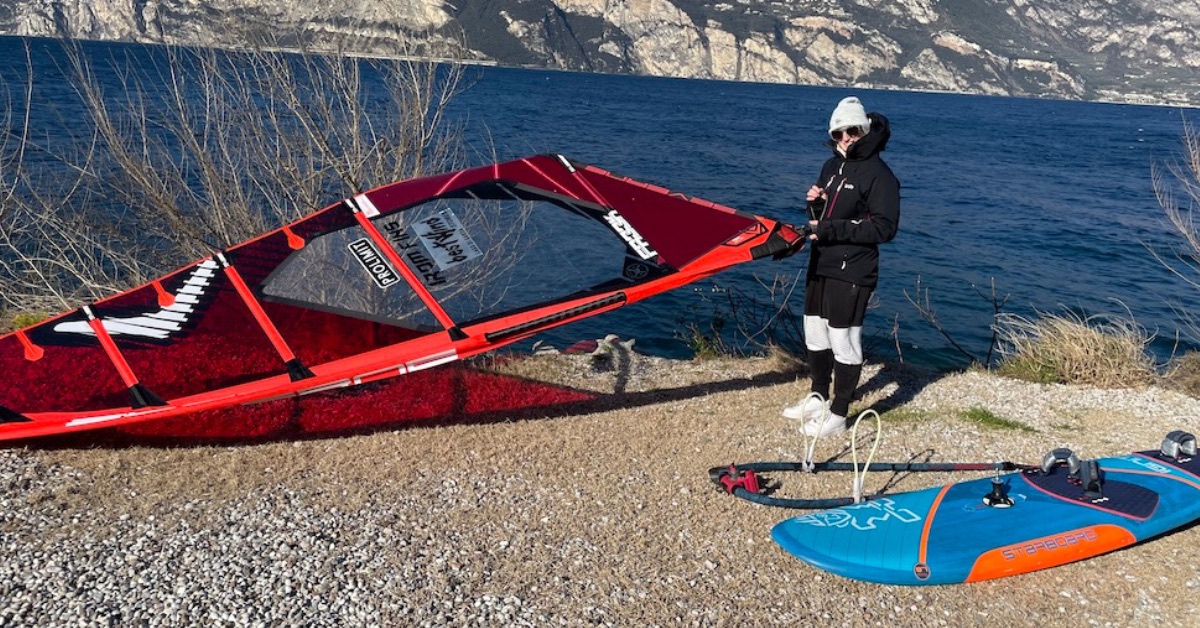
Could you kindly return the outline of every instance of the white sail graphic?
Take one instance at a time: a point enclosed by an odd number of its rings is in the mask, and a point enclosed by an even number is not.
[[[111,336],[137,337],[156,340],[165,340],[173,333],[181,331],[194,313],[201,298],[210,286],[218,268],[217,262],[211,258],[201,262],[185,281],[184,285],[174,294],[174,304],[144,313],[122,317],[100,317],[104,327]],[[76,334],[91,336],[95,335],[87,321],[72,321],[55,324],[54,331],[59,333]]]

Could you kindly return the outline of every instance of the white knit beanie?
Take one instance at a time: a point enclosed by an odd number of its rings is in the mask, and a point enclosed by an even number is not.
[[[863,106],[857,97],[848,97],[841,100],[835,109],[830,119],[829,130],[831,137],[833,131],[853,126],[861,127],[865,135],[870,129],[870,124]]]

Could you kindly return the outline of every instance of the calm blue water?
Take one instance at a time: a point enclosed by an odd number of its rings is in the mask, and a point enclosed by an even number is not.
[[[958,356],[934,329],[922,321],[903,293],[914,295],[918,278],[929,293],[941,323],[957,341],[981,357],[987,351],[993,307],[974,287],[989,295],[993,278],[1000,296],[1010,296],[1004,311],[1029,314],[1039,311],[1132,314],[1140,324],[1158,333],[1155,350],[1168,356],[1175,344],[1177,319],[1170,302],[1195,311],[1200,294],[1157,263],[1144,247],[1179,241],[1165,223],[1150,184],[1151,164],[1176,158],[1181,147],[1182,112],[1169,108],[974,96],[580,74],[489,68],[456,104],[475,126],[485,125],[503,158],[535,152],[555,152],[724,204],[789,221],[802,220],[802,197],[829,153],[823,145],[829,112],[840,98],[854,93],[893,122],[893,137],[884,156],[904,185],[900,236],[884,248],[879,304],[867,321],[878,357],[895,357],[891,323],[899,317],[901,346],[906,359],[944,365]],[[567,330],[577,336],[610,332],[637,337],[640,345],[665,353],[679,352],[674,313],[692,311],[709,290],[665,295],[638,312],[617,313]],[[806,254],[781,263],[759,262],[718,277],[717,283],[765,295],[751,275],[802,274]]]
[[[802,221],[803,196],[829,152],[823,145],[829,112],[839,99],[852,93],[891,119],[894,133],[885,157],[903,184],[901,229],[896,241],[884,247],[878,308],[870,313],[867,326],[875,359],[894,359],[893,321],[898,319],[901,349],[906,360],[946,366],[963,361],[907,301],[920,278],[949,334],[981,357],[989,340],[992,305],[975,291],[989,292],[993,278],[1000,294],[1010,296],[1004,311],[1028,314],[1038,311],[1131,314],[1158,337],[1153,348],[1162,357],[1172,353],[1178,325],[1172,306],[1197,311],[1200,292],[1166,270],[1145,250],[1180,240],[1166,225],[1151,188],[1151,165],[1178,158],[1185,115],[1195,123],[1197,114],[1170,108],[1007,98],[601,75],[479,67],[469,71],[469,88],[453,103],[453,117],[465,127],[477,163],[553,151],[622,174],[745,210],[792,222]],[[610,333],[636,338],[641,351],[681,357],[689,350],[676,336],[680,318],[700,320],[729,288],[766,299],[758,280],[780,274],[802,278],[807,253],[785,261],[748,264],[704,284],[556,331],[546,338],[557,345]],[[55,43],[36,41],[34,67],[39,99],[49,103],[35,111],[33,135],[86,138],[68,88],[56,78],[55,57],[36,50]],[[8,95],[22,92],[25,62],[21,39],[0,38],[0,72]],[[91,55],[134,52],[134,59],[151,58],[150,48],[101,44],[86,46]]]

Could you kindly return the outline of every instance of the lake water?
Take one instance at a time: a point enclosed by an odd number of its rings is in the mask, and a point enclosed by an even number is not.
[[[884,248],[877,308],[867,318],[877,356],[894,357],[893,322],[898,319],[901,350],[907,360],[950,365],[959,357],[907,300],[921,280],[946,330],[961,344],[982,357],[990,339],[992,279],[999,294],[1010,296],[1003,310],[1023,314],[1074,311],[1132,316],[1157,336],[1154,349],[1165,357],[1174,348],[1178,318],[1171,304],[1194,311],[1200,292],[1166,270],[1146,249],[1180,240],[1166,225],[1151,186],[1151,165],[1179,158],[1184,112],[1171,108],[992,97],[583,74],[488,68],[455,105],[477,126],[485,124],[502,158],[537,152],[555,152],[737,208],[790,221],[802,220],[803,196],[829,152],[824,146],[829,113],[841,97],[853,94],[890,118],[894,133],[884,156],[903,184],[900,234]],[[640,345],[662,353],[678,352],[676,314],[697,310],[701,299],[713,299],[711,285],[650,301],[641,313],[619,312],[563,331],[578,337],[608,332],[637,337]],[[752,275],[802,274],[807,254],[778,263],[762,262],[741,267],[716,278],[718,286],[766,295]]]
[[[904,185],[899,237],[884,247],[877,307],[867,319],[871,359],[895,358],[894,321],[904,359],[940,367],[964,363],[909,302],[919,279],[928,292],[942,324],[955,340],[980,356],[987,350],[993,308],[986,296],[994,279],[998,293],[1009,297],[1003,310],[1021,314],[1072,311],[1130,316],[1156,335],[1154,351],[1163,358],[1176,349],[1177,309],[1197,311],[1200,291],[1166,270],[1146,249],[1180,242],[1167,223],[1151,189],[1151,167],[1180,157],[1184,117],[1196,121],[1195,112],[1162,107],[958,95],[602,75],[499,68],[471,68],[468,89],[453,102],[453,117],[465,126],[473,150],[504,159],[551,151],[625,175],[744,210],[795,223],[803,219],[803,196],[829,152],[823,145],[829,112],[842,96],[854,95],[890,118],[894,133],[884,157]],[[704,323],[729,291],[767,299],[760,282],[778,274],[802,279],[807,253],[779,262],[762,261],[740,267],[711,281],[549,333],[544,339],[559,345],[608,333],[637,338],[639,351],[681,357],[690,350],[678,337],[681,319]],[[25,60],[21,39],[0,37],[0,73],[10,96],[21,91]],[[71,91],[55,80],[54,55],[36,53],[33,65],[40,99],[72,99]],[[86,128],[69,128],[49,131],[85,139]],[[59,116],[34,115],[34,124],[62,124]],[[122,46],[122,52],[149,55],[148,47]],[[86,46],[91,54],[113,50],[113,44]]]

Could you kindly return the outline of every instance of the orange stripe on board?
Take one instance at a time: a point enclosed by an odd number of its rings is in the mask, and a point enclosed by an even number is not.
[[[974,582],[1029,572],[1056,566],[1092,557],[1134,544],[1137,538],[1127,529],[1111,524],[1099,524],[993,549],[979,556],[965,582]]]
[[[918,565],[926,565],[927,549],[927,544],[932,523],[937,510],[944,496],[955,484],[948,484],[940,491],[933,501],[927,514],[923,528],[919,547],[918,560]]]

